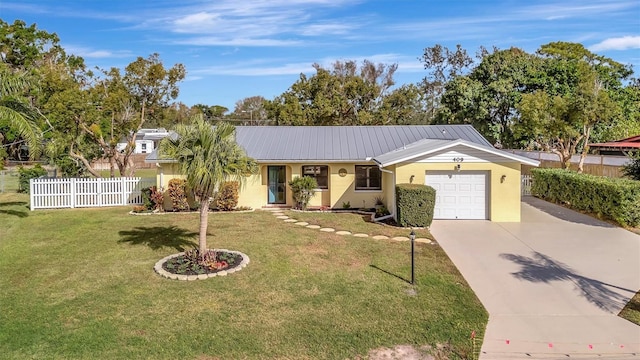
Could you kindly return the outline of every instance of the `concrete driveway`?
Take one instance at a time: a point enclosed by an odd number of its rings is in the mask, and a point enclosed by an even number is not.
[[[640,327],[617,316],[628,301],[640,288],[640,236],[608,224],[532,197],[526,197],[522,204],[522,223],[496,223],[484,221],[435,220],[431,227],[432,234],[456,265],[490,314],[479,359],[554,359],[581,358],[640,359]]]

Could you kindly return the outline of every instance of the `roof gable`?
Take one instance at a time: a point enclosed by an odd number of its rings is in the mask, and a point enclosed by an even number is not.
[[[452,140],[437,140],[425,139],[414,143],[407,146],[376,157],[372,159],[382,167],[386,167],[392,165],[404,162],[408,162],[442,153],[449,149],[458,151],[465,148],[474,150],[491,155],[491,161],[496,161],[496,157],[506,162],[518,162],[529,165],[535,166],[539,166],[539,161],[517,155],[494,148],[495,147],[470,142],[462,139]]]

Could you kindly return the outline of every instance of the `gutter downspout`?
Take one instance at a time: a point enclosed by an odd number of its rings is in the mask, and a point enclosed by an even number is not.
[[[393,216],[394,220],[396,220],[397,222],[396,215],[396,210],[395,191],[396,181],[395,177],[395,173],[392,171],[384,169],[383,168],[382,164],[377,161],[373,158],[374,162],[378,165],[380,171],[383,172],[387,173],[392,175],[392,179],[393,183],[392,188],[392,206],[390,210],[390,214],[389,216]],[[389,217],[385,215],[384,219],[388,218]],[[382,217],[381,219],[378,220],[382,220]]]

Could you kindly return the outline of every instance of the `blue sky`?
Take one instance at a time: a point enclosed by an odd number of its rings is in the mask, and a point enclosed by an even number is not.
[[[595,52],[633,66],[637,78],[640,74],[640,0],[554,0],[540,1],[502,0],[498,1],[360,0],[152,0],[0,0],[0,18],[10,24],[17,18],[60,36],[62,46],[69,52],[84,57],[87,64],[104,68],[125,66],[139,56],[145,57],[157,51],[166,67],[180,62],[187,68],[187,78],[181,83],[179,100],[190,106],[198,103],[227,106],[232,111],[237,100],[256,95],[271,99],[285,91],[299,78],[300,73],[314,74],[313,62],[328,66],[336,60],[370,60],[378,63],[397,64],[396,84],[419,82],[427,74],[418,60],[425,47],[441,44],[452,48],[459,43],[473,54],[479,46],[506,48],[516,46],[533,53],[540,45],[555,41],[579,42]]]

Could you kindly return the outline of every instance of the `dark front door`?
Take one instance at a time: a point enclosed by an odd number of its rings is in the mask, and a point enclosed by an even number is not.
[[[286,166],[268,166],[268,204],[286,204]]]

